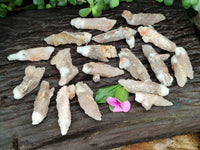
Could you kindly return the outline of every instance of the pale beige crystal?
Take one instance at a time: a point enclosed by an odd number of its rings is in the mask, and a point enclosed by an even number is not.
[[[156,94],[161,96],[165,96],[169,94],[169,89],[165,86],[164,85],[149,81],[139,81],[128,79],[129,80],[121,79],[117,82],[120,84],[129,92],[131,93],[135,93],[142,92]]]
[[[90,42],[92,35],[90,33],[86,32],[73,32],[75,33],[71,32],[63,31],[63,32],[56,34],[51,35],[45,38],[44,41],[48,44],[56,46],[60,45],[69,44],[75,44],[79,46],[81,45],[88,44]]]
[[[146,69],[139,59],[128,49],[126,48],[122,48],[120,53],[119,54],[120,61],[119,63],[119,67],[122,68],[126,69],[135,79],[139,79],[143,81],[151,81],[150,77]]]
[[[181,87],[182,87],[186,84],[187,80],[187,76],[185,71],[182,65],[181,66],[181,62],[179,62],[176,55],[174,55],[171,59],[171,63],[173,71],[174,70],[176,81],[177,79],[177,84]]]
[[[142,92],[138,92],[136,93],[135,94],[135,100],[140,103],[141,103],[143,107],[144,107],[146,111],[150,110],[153,105],[158,106],[172,106],[173,104],[173,103],[167,100],[161,96],[154,94],[146,93]]]
[[[62,86],[70,82],[78,73],[79,72],[76,66],[73,66],[70,52],[70,48],[66,48],[66,49],[61,50],[52,58],[50,63],[52,64],[50,65],[56,65],[56,68],[59,70],[60,74],[61,77],[59,81],[59,85]]]
[[[152,26],[148,27],[144,27],[142,26],[138,28],[138,31],[142,37],[142,38],[145,43],[149,43],[149,42],[154,44],[156,46],[162,49],[170,52],[174,52],[175,48],[176,48],[176,44],[161,34],[156,31]]]
[[[106,43],[114,41],[120,41],[118,40],[126,39],[126,41],[130,48],[133,48],[135,45],[135,37],[134,37],[137,32],[137,31],[131,28],[127,27],[120,27],[117,29],[115,29],[102,34],[97,35],[92,38],[92,40],[93,40],[99,43]]]
[[[185,70],[186,74],[188,78],[193,79],[194,77],[194,73],[189,57],[186,51],[183,47],[178,47],[175,49],[175,53],[179,62],[181,62],[182,65]]]
[[[37,87],[45,71],[45,68],[43,67],[37,67],[37,68],[34,66],[27,66],[25,70],[25,75],[22,82],[21,81],[20,85],[16,86],[13,91],[14,97],[15,99],[19,99],[23,98],[26,94],[30,93],[31,91]]]
[[[52,97],[54,92],[54,88],[49,89],[49,83],[47,81],[43,80],[40,86],[40,89],[34,102],[34,107],[32,115],[32,124],[35,125],[39,124],[46,116],[48,111],[48,107],[50,102],[51,97]]]
[[[175,50],[175,54],[171,59],[172,69],[174,70],[176,79],[177,80],[177,84],[181,87],[183,87],[185,85],[187,81],[187,77],[191,79],[195,78],[194,77],[194,73],[191,63],[189,59],[189,57],[185,49],[181,47],[177,47]]]
[[[87,46],[77,47],[77,52],[86,57],[90,57],[88,58],[95,59],[101,61],[107,62],[110,61],[106,58],[113,58],[118,57],[117,54],[117,52],[115,46],[109,45],[89,45]]]
[[[164,20],[166,19],[164,15],[163,14],[155,13],[144,13],[132,14],[130,11],[124,10],[122,14],[122,18],[123,16],[126,20],[128,24],[133,25],[154,25],[155,23],[159,23],[159,22]]]
[[[70,104],[69,99],[74,99],[72,98],[76,95],[75,94],[76,89],[74,85],[69,85],[71,86],[64,86],[58,91],[56,101],[56,107],[58,111],[58,122],[61,132],[62,136],[67,134],[69,128],[71,124],[71,117]]]
[[[170,86],[172,83],[173,82],[173,78],[169,73],[168,69],[164,62],[164,60],[168,58],[171,55],[167,54],[164,54],[160,55],[155,51],[151,45],[142,45],[142,48],[144,55],[148,60],[152,69],[155,74],[157,78],[162,84],[166,86]]]
[[[101,120],[101,116],[102,116],[98,107],[98,106],[93,97],[93,92],[87,84],[82,82],[78,82],[76,85],[76,95],[78,96],[78,100],[81,108],[84,110],[85,114],[86,114],[91,117],[95,119],[96,120]]]
[[[76,27],[78,29],[94,29],[102,31],[106,31],[105,32],[111,29],[115,25],[117,21],[113,19],[109,19],[104,17],[100,18],[76,18],[72,19],[70,23],[71,23],[71,25]]]
[[[119,69],[119,68],[111,66],[107,64],[98,62],[97,63],[93,62],[89,62],[91,63],[87,63],[83,65],[83,69],[82,70],[84,73],[93,75],[93,80],[96,82],[100,81],[100,76],[105,77],[109,77],[107,78],[118,76],[124,74],[124,71]]]
[[[54,51],[54,47],[47,46],[49,47],[42,47],[32,48],[24,50],[20,50],[19,52],[9,55],[8,58],[9,61],[13,60],[26,61],[33,61],[48,60],[53,52]]]

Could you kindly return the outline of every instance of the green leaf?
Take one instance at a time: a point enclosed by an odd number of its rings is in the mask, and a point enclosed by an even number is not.
[[[101,11],[104,7],[104,0],[98,0],[96,4],[95,3],[95,7],[96,9]]]
[[[8,5],[7,10],[12,11],[12,7],[10,5],[9,7]]]
[[[81,1],[77,1],[77,3],[76,1],[77,5],[82,5],[84,3]]]
[[[44,9],[44,6],[42,5],[40,5],[36,8],[39,9]]]
[[[79,10],[79,14],[81,17],[85,17],[89,15],[91,11],[91,8],[84,8]]]
[[[23,0],[15,0],[15,4],[18,6],[21,6],[23,2]]]
[[[182,4],[185,9],[189,9],[191,5],[190,2],[190,0],[182,0]]]
[[[120,101],[123,102],[129,99],[129,92],[123,87],[121,87],[117,89],[115,93],[115,96],[114,97]]]
[[[193,5],[197,5],[199,0],[190,0],[190,4]]]
[[[0,6],[2,8],[7,8],[7,5],[3,3],[1,3]]]
[[[8,2],[8,6],[13,7],[11,8],[15,8],[16,4],[14,2],[10,2],[9,4]]]
[[[195,5],[193,5],[194,10],[199,11],[200,11],[200,0],[199,0],[197,4]]]
[[[113,8],[118,6],[119,4],[119,0],[110,0],[110,8]]]
[[[174,0],[164,0],[164,4],[167,6],[169,6],[173,5]]]
[[[88,3],[91,4],[93,3],[93,0],[87,0]]]
[[[92,11],[93,16],[97,14],[97,8],[96,10],[93,6]]]
[[[68,0],[70,4],[75,5],[76,5],[76,0]]]
[[[109,105],[109,108],[111,112],[113,112],[114,106]]]
[[[49,4],[46,5],[47,10],[48,8],[52,8],[53,7]]]
[[[35,5],[40,7],[40,8],[45,5],[44,0],[33,0],[33,2]],[[38,7],[38,9],[39,9],[39,8]]]
[[[98,17],[101,16],[102,12],[103,11],[93,8],[92,9],[92,13],[94,17]]]
[[[162,3],[164,1],[162,0],[156,0],[157,2]]]
[[[57,6],[67,6],[67,0],[61,0],[63,1],[59,1],[57,4]]]
[[[1,8],[0,6],[0,17],[5,17],[7,14],[7,10],[5,8]]]
[[[110,0],[104,0],[104,10],[108,10],[110,7]]]
[[[98,103],[107,103],[106,99],[110,96],[110,97],[114,97],[115,95],[116,90],[121,87],[123,87],[119,84],[111,86],[108,87],[102,88],[101,88],[98,90],[95,96],[95,101]]]
[[[56,7],[57,1],[50,1],[49,3],[52,7]]]

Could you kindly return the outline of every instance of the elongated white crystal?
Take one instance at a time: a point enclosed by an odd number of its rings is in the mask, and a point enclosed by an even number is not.
[[[52,97],[54,92],[54,88],[50,89],[49,87],[49,83],[47,81],[43,80],[40,86],[40,89],[34,102],[34,107],[32,115],[32,124],[35,125],[39,124],[46,116],[48,111],[48,107],[50,102],[51,97]]]
[[[94,29],[102,31],[106,31],[105,32],[109,30],[115,25],[117,21],[113,19],[108,19],[104,17],[100,18],[76,18],[72,19],[70,23],[71,23],[71,25],[76,27],[78,29]]]
[[[142,105],[147,111],[150,110],[153,105],[158,106],[172,106],[173,104],[173,103],[165,99],[161,96],[153,94],[148,93],[138,92],[137,94],[136,92],[135,99],[136,101],[142,104]]]
[[[119,54],[120,61],[119,63],[119,67],[122,68],[126,69],[135,79],[139,79],[143,81],[151,81],[150,77],[146,69],[139,59],[128,49],[126,48],[122,48],[120,53]]]
[[[144,55],[148,60],[151,66],[151,67],[157,78],[162,84],[166,86],[170,86],[172,84],[173,80],[173,78],[169,73],[168,69],[163,60],[164,59],[169,57],[170,56],[169,54],[165,54],[167,56],[164,56],[164,54],[161,55],[160,55],[155,51],[151,45],[142,45],[142,48]]]
[[[66,135],[68,131],[71,124],[71,117],[70,104],[69,99],[73,99],[73,98],[75,95],[75,86],[73,85],[69,85],[71,86],[64,86],[58,91],[56,101],[56,107],[58,111],[58,124],[59,124],[62,136]]]
[[[90,42],[92,35],[90,33],[86,32],[74,32],[76,33],[64,31],[63,32],[56,34],[51,35],[45,38],[44,41],[48,44],[56,46],[60,45],[69,44],[75,44],[79,46],[81,45],[88,44]]]
[[[54,51],[54,47],[47,46],[49,47],[42,47],[32,48],[25,50],[20,50],[19,52],[9,55],[8,58],[9,61],[13,60],[26,61],[33,61],[48,60],[53,52]]]
[[[89,45],[87,46],[77,47],[77,52],[81,54],[86,57],[88,57],[92,59],[95,59],[101,61],[107,62],[110,61],[106,58],[113,58],[118,57],[117,54],[116,48],[114,46],[110,45]]]
[[[102,116],[99,109],[97,104],[94,100],[93,96],[93,92],[88,85],[82,82],[78,82],[76,85],[76,95],[78,96],[78,100],[81,107],[87,115],[95,119],[96,120],[101,120],[101,116]]]
[[[142,26],[138,28],[138,31],[142,37],[142,38],[145,43],[149,43],[149,42],[154,44],[156,46],[162,49],[170,52],[174,52],[175,48],[176,48],[176,44],[161,34],[157,32],[154,28],[150,26],[151,27],[144,27]]]
[[[56,65],[56,68],[59,70],[60,74],[61,77],[59,81],[59,85],[62,86],[70,82],[78,73],[79,72],[77,67],[75,66],[73,66],[70,52],[70,48],[66,48],[66,49],[61,50],[52,58],[50,63],[52,64],[50,65]]]
[[[177,47],[175,50],[175,54],[171,59],[172,68],[174,71],[177,82],[177,84],[181,87],[182,87],[186,84],[187,80],[187,77],[191,79],[195,78],[194,77],[194,72],[190,61],[186,51],[185,49],[181,47]]]
[[[105,77],[109,77],[107,78],[118,76],[124,74],[124,71],[119,69],[120,68],[114,67],[113,67],[107,64],[101,63],[89,62],[91,63],[87,63],[83,65],[83,69],[82,70],[84,73],[93,75],[93,80],[96,82],[100,81],[100,76]]]
[[[128,92],[135,93],[141,92],[154,94],[162,96],[165,96],[169,94],[169,89],[165,86],[164,85],[149,81],[143,81],[129,80],[121,79],[117,82],[120,84],[125,88]]]
[[[135,45],[135,37],[134,37],[137,32],[137,31],[131,28],[127,27],[120,27],[117,29],[115,29],[102,34],[97,35],[92,38],[92,40],[93,40],[99,43],[106,43],[114,41],[120,41],[118,40],[126,39],[126,41],[130,48],[133,48]]]
[[[37,68],[34,66],[27,66],[25,70],[25,78],[24,76],[22,83],[21,81],[20,85],[16,86],[13,91],[14,97],[15,99],[19,99],[23,98],[26,94],[30,93],[31,91],[37,87],[45,71],[45,68],[43,67],[37,67]]]
[[[189,57],[186,51],[183,47],[178,47],[175,49],[175,53],[179,62],[181,62],[182,66],[184,69],[188,78],[193,79],[194,77],[194,73]]]
[[[159,22],[164,20],[166,19],[164,15],[163,14],[155,13],[144,13],[132,14],[130,11],[124,10],[122,14],[122,18],[123,16],[126,20],[128,24],[133,25],[154,25],[155,23],[159,23]]]

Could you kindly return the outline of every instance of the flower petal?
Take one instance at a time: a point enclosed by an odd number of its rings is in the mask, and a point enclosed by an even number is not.
[[[114,107],[113,112],[122,112],[123,111],[121,107],[118,105],[119,106],[115,106],[115,109]]]
[[[120,105],[123,112],[128,112],[130,110],[131,106],[130,102],[128,101],[129,100],[125,101]]]
[[[112,106],[119,106],[117,103],[117,99],[112,97],[108,97],[107,100],[108,104],[110,104]]]

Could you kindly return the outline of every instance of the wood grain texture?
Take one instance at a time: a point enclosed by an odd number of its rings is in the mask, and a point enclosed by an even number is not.
[[[33,109],[33,103],[38,91],[38,87],[21,100],[14,100],[12,92],[13,88],[21,82],[24,75],[24,70],[27,65],[45,66],[46,70],[43,79],[49,81],[56,89],[55,94],[59,89],[58,83],[59,79],[59,73],[55,66],[51,66],[49,61],[33,62],[29,62],[7,61],[7,56],[20,50],[40,46],[48,46],[43,40],[46,36],[66,30],[75,32],[76,31],[81,31],[71,27],[69,23],[72,18],[78,17],[78,7],[67,8],[59,8],[44,10],[36,10],[24,12],[4,19],[0,19],[0,117],[0,149],[5,150],[12,148],[27,149],[88,149],[105,149],[158,138],[162,138],[185,133],[200,131],[200,45],[185,11],[178,2],[172,7],[167,7],[157,3],[153,0],[144,0],[142,1],[136,0],[132,3],[122,3],[120,7],[104,12],[103,16],[110,18],[117,19],[117,24],[115,28],[122,26],[127,26],[126,22],[120,15],[125,8],[135,13],[142,12],[146,12],[163,13],[167,19],[154,26],[158,31],[173,41],[179,46],[183,47],[187,50],[195,72],[193,80],[189,80],[185,87],[181,88],[177,86],[175,80],[170,88],[170,95],[165,98],[171,100],[175,105],[171,107],[153,107],[150,111],[146,112],[142,106],[134,101],[134,95],[129,96],[132,107],[128,113],[111,113],[108,108],[108,104],[99,104],[102,115],[102,121],[98,122],[88,117],[80,107],[76,97],[71,101],[72,123],[67,135],[62,138],[57,121],[57,112],[55,104],[56,95],[54,95],[51,101],[49,111],[47,116],[42,123],[36,126],[31,126],[31,116]],[[93,83],[92,76],[84,74],[81,70],[83,64],[92,61],[76,53],[76,45],[64,45],[56,48],[52,56],[56,54],[58,50],[71,47],[71,51],[73,64],[77,66],[80,72],[69,84],[74,84],[78,81],[83,81],[89,85],[95,93],[99,88],[116,84],[119,78],[131,78],[130,74],[127,72],[122,76],[115,77],[110,79],[102,78],[100,83]],[[144,64],[148,71],[153,81],[158,82],[153,73],[148,62],[142,53],[141,45],[144,43],[137,32],[136,39],[136,46],[132,51]],[[118,52],[124,47],[129,48],[124,39],[120,41],[108,43],[116,46]],[[110,60],[109,65],[118,66],[119,59],[115,58]],[[88,31],[94,35],[101,33],[100,31]],[[166,60],[166,64],[170,69],[170,60]],[[166,53],[160,50],[154,46],[159,53]],[[96,44],[94,41],[89,44]],[[169,69],[171,74],[173,70]]]

